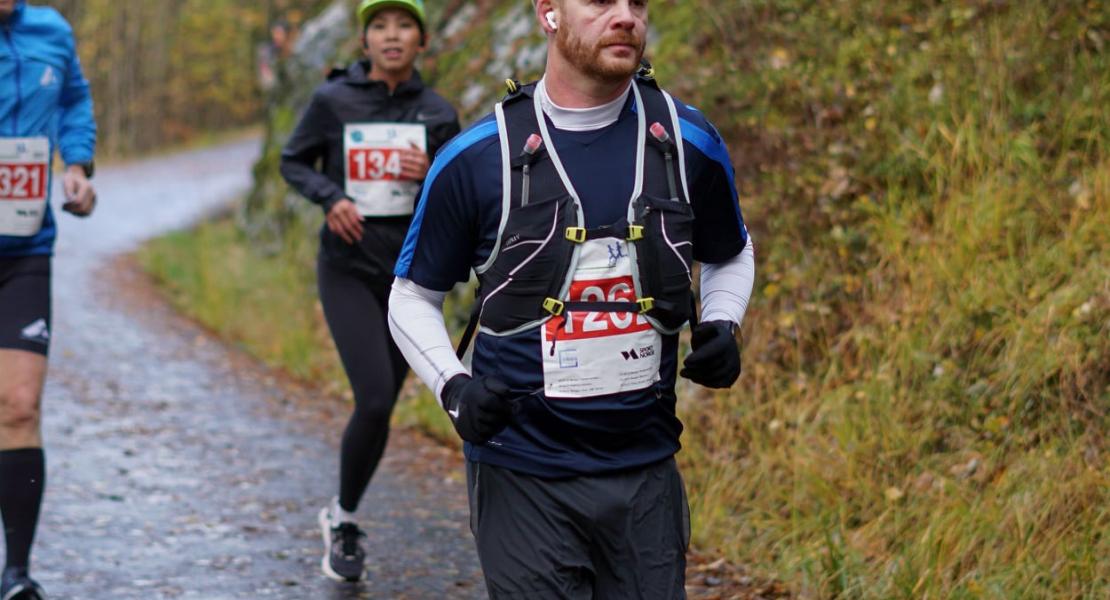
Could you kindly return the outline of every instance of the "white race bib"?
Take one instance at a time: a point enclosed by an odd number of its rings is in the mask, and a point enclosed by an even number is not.
[[[29,138],[0,138],[0,235],[31,237],[39,232],[46,212],[49,184],[49,167],[50,149],[49,140],[44,137]]]
[[[345,189],[347,196],[355,202],[362,216],[402,216],[412,214],[417,193],[420,187],[419,182],[401,179],[401,156],[399,150],[415,147],[426,153],[426,127],[422,124],[398,123],[345,124],[344,131],[345,173]]]
[[[562,318],[551,318],[541,329],[545,395],[551,398],[584,398],[642,389],[658,381],[662,348],[662,337],[641,314],[635,311],[626,313],[596,312],[565,312]],[[582,249],[567,300],[589,302],[636,302],[631,265],[626,241],[614,237],[586,241]]]

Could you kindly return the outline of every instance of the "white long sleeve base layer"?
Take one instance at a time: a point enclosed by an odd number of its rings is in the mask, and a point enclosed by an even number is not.
[[[457,357],[445,325],[442,309],[447,293],[427,289],[407,279],[397,278],[394,282],[389,300],[388,321],[395,342],[418,377],[433,391],[438,401],[444,384],[453,376],[467,373],[467,369]],[[700,281],[702,309],[701,321],[724,320],[742,324],[754,285],[755,271],[754,247],[749,236],[747,244],[741,253],[725,263],[702,265]]]

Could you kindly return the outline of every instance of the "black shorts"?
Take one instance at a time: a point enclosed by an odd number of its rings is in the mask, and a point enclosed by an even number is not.
[[[684,485],[673,458],[626,472],[561,479],[542,479],[485,464],[468,462],[467,467],[472,528],[490,599],[496,600],[680,600],[685,598],[685,555],[689,541],[689,510]]]
[[[51,258],[47,256],[31,256],[27,257],[0,257],[0,349],[10,349],[27,351],[44,355],[48,355],[51,327]]]

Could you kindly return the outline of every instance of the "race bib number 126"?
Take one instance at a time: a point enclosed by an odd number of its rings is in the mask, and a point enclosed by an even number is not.
[[[23,236],[33,236],[40,230],[46,209],[49,181],[49,141],[45,138],[0,138],[0,235]]]
[[[644,389],[658,381],[662,355],[661,336],[635,307],[636,298],[630,260],[625,241],[613,238],[605,238],[598,240],[589,240],[583,245],[566,300],[582,302],[628,302],[631,310],[627,312],[565,312],[562,317],[548,320],[541,329],[545,392],[548,398],[581,399]]]

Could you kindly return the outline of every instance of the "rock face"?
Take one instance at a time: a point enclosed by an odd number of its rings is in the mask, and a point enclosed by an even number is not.
[[[319,210],[287,187],[279,172],[280,153],[311,97],[313,90],[321,83],[331,66],[345,63],[357,54],[357,30],[350,0],[335,0],[317,16],[304,24],[291,55],[277,65],[277,82],[267,99],[265,136],[260,157],[253,169],[253,186],[239,213],[241,227],[256,248],[277,252],[287,231],[304,231],[299,225],[315,226],[320,220]]]

